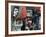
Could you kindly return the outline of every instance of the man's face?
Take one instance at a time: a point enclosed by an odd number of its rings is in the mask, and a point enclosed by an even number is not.
[[[13,16],[16,16],[18,12],[18,9],[16,8],[15,7]]]
[[[30,24],[31,25],[32,24],[32,20],[29,19],[31,18],[27,18],[24,20],[28,23],[26,24]]]
[[[18,13],[18,9],[16,7],[14,10],[14,13]]]
[[[32,24],[32,21],[30,20],[27,22],[30,24]]]

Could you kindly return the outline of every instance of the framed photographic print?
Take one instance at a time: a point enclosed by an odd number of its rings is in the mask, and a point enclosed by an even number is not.
[[[25,35],[31,35],[44,34],[45,32],[45,4],[41,2],[24,2],[20,1],[22,2],[18,1],[9,1],[7,2],[6,3],[6,7],[4,8],[6,8],[5,12],[6,10],[5,15],[5,31],[6,35],[12,36]]]

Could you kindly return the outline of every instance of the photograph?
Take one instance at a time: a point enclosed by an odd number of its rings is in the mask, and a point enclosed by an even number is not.
[[[45,21],[45,11],[44,13],[45,9],[45,4],[41,2],[42,3],[38,2],[23,2],[11,1],[13,2],[9,1],[8,1],[6,5],[7,5],[6,8],[6,14],[5,12],[6,16],[6,22],[5,20],[6,25],[6,29],[5,29],[7,33],[6,34],[10,36],[14,36],[25,35],[31,35],[44,34],[45,32],[45,23],[44,25]]]
[[[22,6],[11,6],[11,31],[19,31],[28,30],[26,31],[31,30],[40,30],[41,28],[41,18],[40,7],[34,7]]]

